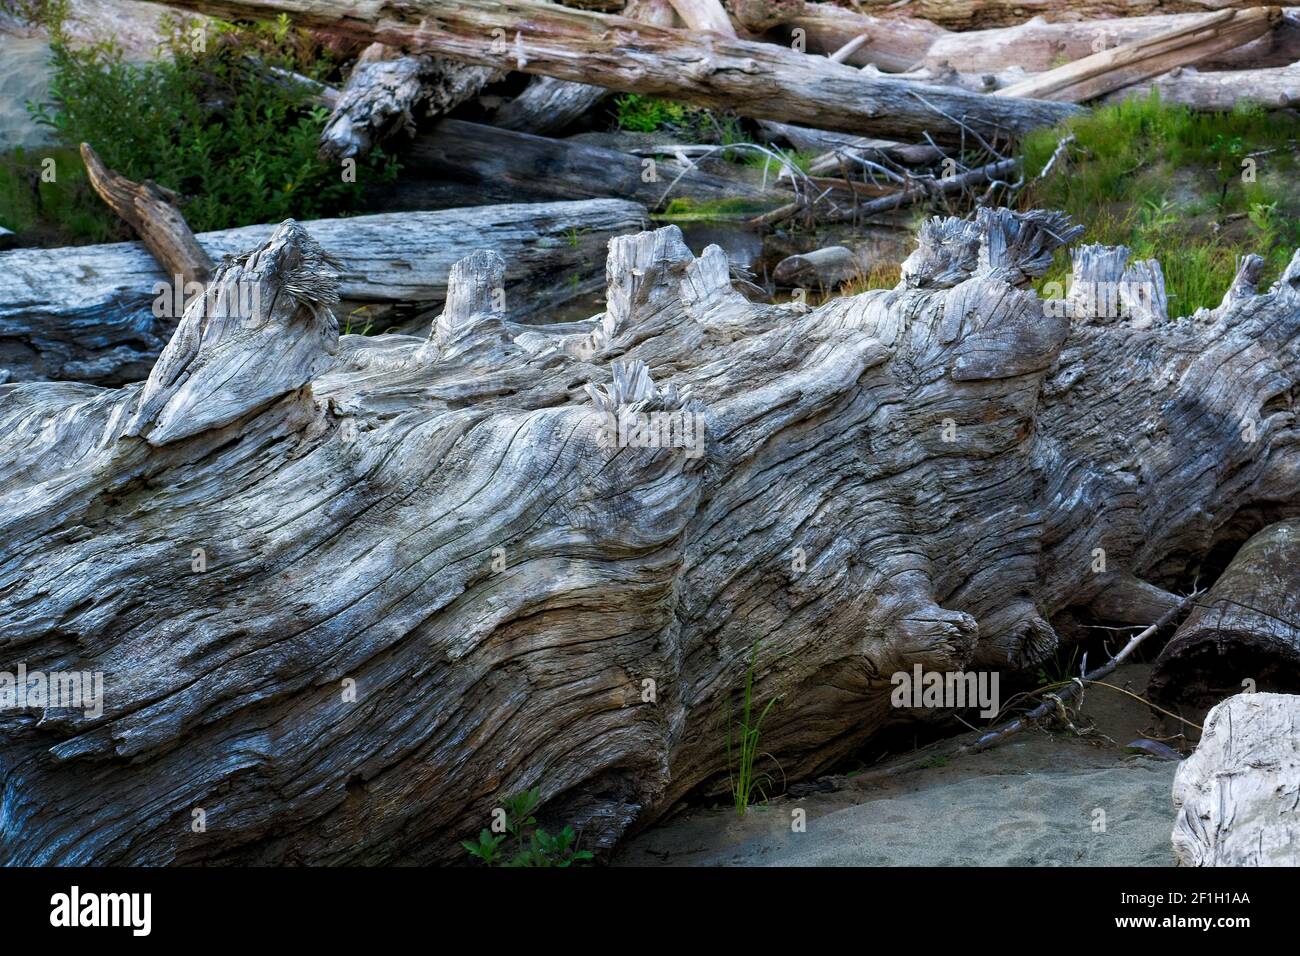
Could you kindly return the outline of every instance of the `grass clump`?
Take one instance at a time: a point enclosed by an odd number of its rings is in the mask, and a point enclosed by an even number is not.
[[[727,746],[728,774],[734,806],[739,816],[743,817],[757,794],[766,803],[768,790],[774,782],[769,774],[755,771],[755,759],[760,756],[759,745],[761,724],[779,698],[771,699],[761,712],[757,712],[753,694],[753,681],[759,645],[756,641],[746,673],[740,720],[733,725],[729,710],[727,718]],[[772,759],[770,754],[761,754]]]
[[[540,788],[533,788],[510,797],[496,813],[500,816],[499,833],[487,828],[482,829],[477,842],[462,841],[463,848],[473,857],[487,866],[518,867],[553,867],[564,868],[592,861],[593,855],[590,851],[577,849],[577,839],[571,826],[566,826],[555,836],[536,826],[537,820],[532,814],[540,802]]]
[[[1296,172],[1296,141],[1300,139],[1300,122],[1286,115],[1243,106],[1229,113],[1206,114],[1162,102],[1155,92],[1148,96],[1131,98],[1071,119],[1061,127],[1030,133],[1022,144],[1026,177],[1031,183],[1022,195],[1023,206],[1060,209],[1087,226],[1086,241],[1129,246],[1133,259],[1157,258],[1164,272],[1172,317],[1217,305],[1231,281],[1238,256],[1255,251],[1266,259],[1266,275],[1277,275],[1300,242],[1300,197],[1290,185]],[[1041,284],[1066,281],[1070,273],[1069,253],[1062,249]],[[1043,180],[1035,180],[1067,133],[1076,137],[1066,156]]]
[[[97,208],[74,147],[88,141],[109,167],[135,181],[150,179],[189,198],[182,212],[195,232],[293,218],[310,219],[357,206],[365,183],[393,179],[398,169],[380,150],[357,162],[354,176],[317,158],[318,139],[329,112],[315,103],[306,84],[269,82],[259,71],[274,67],[326,80],[338,67],[309,35],[292,27],[287,19],[244,27],[212,20],[204,30],[175,17],[165,23],[169,33],[158,60],[142,63],[125,62],[121,49],[109,41],[75,49],[64,34],[56,6],[47,21],[52,41],[51,102],[27,105],[34,117],[54,130],[60,148],[10,153],[0,163],[0,222],[19,232],[43,230],[81,241],[99,241],[117,228],[111,212]],[[41,182],[42,161],[52,155],[56,161],[56,180]]]

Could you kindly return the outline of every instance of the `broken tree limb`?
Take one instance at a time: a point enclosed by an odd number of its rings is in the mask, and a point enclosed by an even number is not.
[[[1172,796],[1177,815],[1172,834],[1173,847],[1180,866],[1300,866],[1300,812],[1296,811],[1300,790],[1300,750],[1295,743],[1300,730],[1300,696],[1271,693],[1242,693],[1221,702],[1209,712],[1198,747],[1176,770]]]
[[[447,272],[455,261],[474,248],[497,248],[511,253],[508,308],[532,313],[541,303],[559,303],[575,295],[573,277],[591,277],[608,238],[645,226],[644,208],[621,200],[596,201],[524,204],[365,216],[310,222],[311,229],[331,244],[341,262],[341,288],[346,307],[414,310],[438,305],[445,297]],[[55,379],[114,384],[144,378],[182,314],[176,303],[193,295],[177,287],[140,242],[59,249],[23,248],[0,253],[0,365],[14,381]],[[248,250],[271,233],[275,226],[263,225],[198,234],[197,242],[214,261]]]
[[[913,140],[927,133],[939,140],[956,141],[973,129],[981,134],[1013,136],[1038,127],[1053,125],[1075,111],[1065,103],[982,96],[958,90],[861,75],[854,68],[770,44],[733,40],[713,34],[703,38],[684,30],[662,29],[626,19],[525,0],[470,0],[435,2],[412,8],[374,8],[347,0],[178,0],[172,5],[232,17],[273,17],[285,12],[301,26],[328,27],[354,38],[401,43],[412,53],[428,53],[489,67],[517,70],[603,86],[614,90],[674,98],[697,105],[821,128]]]
[[[1180,600],[1175,606],[1168,609],[1156,622],[1133,636],[1120,651],[1102,665],[1046,695],[1047,699],[1024,715],[1000,727],[985,733],[972,743],[961,748],[958,752],[980,752],[1001,743],[1031,726],[1037,721],[1056,713],[1059,706],[1067,700],[1072,699],[1085,684],[1099,682],[1112,672],[1132,654],[1141,643],[1168,625],[1193,602],[1199,591]]]
[[[82,142],[80,151],[91,185],[108,206],[134,230],[167,276],[181,275],[186,283],[205,283],[213,268],[213,260],[200,245],[176,204],[180,197],[149,181],[136,183],[107,168],[90,145]]]
[[[1195,23],[1090,56],[996,91],[993,95],[999,97],[1029,97],[1075,102],[1084,102],[1141,81],[1247,43],[1267,33],[1281,15],[1277,7],[1259,7],[1246,10],[1226,10],[1207,15]]]
[[[418,206],[428,202],[452,202],[467,192],[482,201],[581,199],[606,197],[631,199],[655,211],[678,196],[701,200],[749,200],[757,204],[779,205],[790,200],[790,192],[764,188],[741,177],[716,175],[666,159],[644,159],[621,152],[567,140],[558,140],[447,118],[422,135],[402,155],[403,181],[375,191],[378,198],[391,191],[397,201]]]
[[[1002,177],[1016,170],[1019,165],[1019,159],[1008,159],[994,162],[962,173],[936,179],[920,185],[904,188],[893,194],[863,203],[856,208],[856,216],[871,216],[895,209],[939,195],[949,195],[958,193],[975,185],[980,185]]]
[[[1103,102],[1115,102],[1131,96],[1145,96],[1157,91],[1162,102],[1180,105],[1202,112],[1229,112],[1241,103],[1254,103],[1269,109],[1281,109],[1300,105],[1300,63],[1281,68],[1216,72],[1199,72],[1194,68],[1178,68],[1162,76],[1115,91],[1103,98]]]
[[[356,63],[321,134],[321,155],[323,159],[336,160],[365,156],[375,143],[400,131],[412,136],[416,131],[415,113],[418,108],[432,116],[446,113],[474,96],[498,74],[492,68],[465,64],[430,56],[405,56],[381,43],[371,43]]]
[[[1151,694],[1158,699],[1203,710],[1229,693],[1245,688],[1289,693],[1300,692],[1300,590],[1294,580],[1300,564],[1300,520],[1293,519],[1271,524],[1249,539],[1157,657],[1148,684]],[[1273,414],[1291,416],[1291,411],[1278,408]]]
[[[1240,511],[1293,497],[1300,450],[1289,416],[1268,416],[1248,443],[1239,423],[1300,378],[1300,293],[1290,279],[1197,316],[1139,328],[1080,306],[1069,316],[1025,287],[1079,231],[1059,215],[982,209],[976,221],[930,220],[895,289],[870,291],[807,311],[748,303],[732,289],[726,256],[715,246],[693,257],[675,227],[614,240],[607,263],[606,312],[588,322],[522,327],[499,315],[490,293],[507,264],[482,250],[465,258],[443,319],[426,336],[332,337],[328,309],[335,269],[290,226],[220,273],[207,294],[248,304],[250,323],[225,314],[202,336],[203,303],[195,304],[148,384],[113,390],[63,383],[0,385],[0,671],[90,671],[104,674],[103,712],[50,707],[0,708],[0,863],[418,863],[456,860],[506,796],[538,786],[545,813],[574,826],[596,850],[659,818],[687,794],[726,791],[726,701],[744,683],[757,637],[754,700],[783,699],[763,723],[763,742],[793,781],[824,769],[903,718],[890,704],[896,671],[1032,667],[1055,648],[1050,620],[1094,586],[1093,550],[1104,546],[1110,565],[1154,581],[1162,565],[1203,554]],[[205,808],[204,833],[189,826],[194,807]]]

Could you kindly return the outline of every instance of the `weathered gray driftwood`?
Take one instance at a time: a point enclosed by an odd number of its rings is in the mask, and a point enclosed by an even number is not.
[[[1109,94],[1104,101],[1112,102],[1133,96],[1144,96],[1156,89],[1162,102],[1183,105],[1195,110],[1210,112],[1230,111],[1239,104],[1252,103],[1275,109],[1288,108],[1300,105],[1300,63],[1280,68],[1236,70],[1216,72],[1199,72],[1193,67],[1177,70]]]
[[[339,337],[327,308],[338,291],[337,271],[299,228],[287,226],[242,262],[227,266],[184,321],[147,383],[114,390],[63,383],[0,385],[0,670],[103,671],[103,714],[61,709],[0,710],[0,860],[7,863],[416,862],[456,859],[506,795],[538,785],[547,818],[578,826],[586,846],[605,847],[695,790],[726,787],[726,707],[758,642],[756,699],[781,698],[763,724],[763,743],[792,779],[821,769],[910,715],[889,706],[894,671],[1029,667],[1055,648],[1054,613],[1094,601],[1119,571],[1155,583],[1184,573],[1243,509],[1293,498],[1300,453],[1290,410],[1263,414],[1300,379],[1300,257],[1272,291],[1237,290],[1220,309],[1173,321],[1126,294],[1113,309],[1091,282],[1159,273],[1124,269],[1124,253],[1080,255],[1071,298],[1045,302],[1025,287],[1079,231],[1058,215],[982,210],[978,222],[930,220],[896,287],[833,301],[817,309],[752,304],[733,291],[720,249],[692,257],[674,226],[611,242],[604,313],[589,322],[524,328],[495,311],[506,262],[482,250],[461,263],[431,336]],[[1259,421],[1254,442],[1241,440],[1243,419]]]
[[[957,141],[974,129],[985,135],[1015,135],[1060,121],[1078,110],[1070,104],[1012,98],[992,98],[954,88],[863,75],[851,67],[775,45],[731,39],[716,33],[661,28],[623,17],[614,17],[531,0],[437,0],[417,6],[391,6],[356,0],[173,0],[171,5],[231,18],[272,18],[284,12],[300,26],[327,29],[355,38],[401,45],[411,53],[429,53],[482,66],[514,70],[602,86],[612,90],[673,98],[711,108],[731,109],[742,115],[914,141],[926,133],[939,140]]]
[[[336,160],[365,156],[375,143],[398,132],[414,135],[416,128],[415,113],[420,110],[429,116],[445,114],[477,94],[499,74],[489,67],[468,65],[432,56],[402,56],[399,51],[380,43],[372,43],[360,56],[321,134],[321,154],[323,158]]]
[[[498,248],[511,256],[509,309],[532,314],[540,305],[560,303],[589,286],[608,238],[644,227],[646,211],[636,204],[618,200],[523,204],[314,221],[308,227],[335,251],[342,265],[342,295],[348,309],[360,306],[414,309],[436,306],[445,296],[447,271],[455,261],[476,248]],[[61,379],[113,384],[145,378],[182,313],[176,304],[175,281],[161,270],[141,242],[60,249],[19,249],[0,253],[0,367],[12,380]],[[267,238],[275,226],[263,225],[199,234],[199,243],[214,261],[246,250]]]
[[[1295,581],[1300,562],[1300,520],[1288,520],[1269,525],[1248,540],[1156,659],[1149,681],[1149,691],[1159,699],[1205,709],[1228,694],[1246,688],[1291,693],[1300,692],[1300,590]],[[1288,401],[1267,407],[1264,411],[1279,417],[1293,414]]]
[[[1202,737],[1194,753],[1179,766],[1174,779],[1173,798],[1177,816],[1171,839],[1180,866],[1300,866],[1300,711],[1300,696],[1269,693],[1238,694],[1216,705],[1207,716]]]

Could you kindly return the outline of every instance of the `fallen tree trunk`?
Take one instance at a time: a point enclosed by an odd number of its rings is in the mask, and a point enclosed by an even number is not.
[[[1177,69],[1157,78],[1116,91],[1104,98],[1102,102],[1115,102],[1131,96],[1145,96],[1156,90],[1162,102],[1180,105],[1202,112],[1229,112],[1241,103],[1253,103],[1272,109],[1281,109],[1300,105],[1300,63],[1282,68],[1201,73],[1193,68]]]
[[[492,118],[494,124],[505,129],[540,135],[551,135],[561,132],[582,117],[609,95],[609,91],[599,86],[556,79],[544,76],[535,76],[523,92],[503,105]]]
[[[1197,13],[1228,8],[1246,9],[1257,5],[1257,0],[1064,0],[964,0],[960,3],[949,0],[912,0],[905,9],[910,16],[921,18],[954,30],[1017,25],[1036,15],[1045,15],[1063,19],[1120,18],[1138,15]],[[855,6],[863,10],[884,13],[897,6],[896,0],[858,0]]]
[[[472,195],[480,202],[508,201],[512,198],[531,201],[609,197],[631,199],[651,209],[659,209],[670,199],[681,197],[707,201],[748,200],[757,208],[789,202],[790,192],[762,188],[742,178],[716,175],[666,160],[648,160],[614,150],[566,140],[557,140],[448,118],[424,134],[402,155],[403,181],[374,191],[379,200],[388,192],[412,209],[429,202],[454,202],[457,196]]]
[[[1281,15],[1277,7],[1259,7],[1241,11],[1226,10],[1200,18],[1197,22],[1129,44],[1104,51],[1000,89],[992,95],[1000,97],[1032,97],[1074,102],[1085,102],[1115,90],[1242,45],[1265,35]]]
[[[1173,800],[1177,815],[1171,838],[1179,866],[1300,866],[1300,814],[1296,814],[1300,773],[1300,752],[1295,743],[1300,724],[1300,697],[1281,694],[1251,693],[1235,695],[1212,708],[1196,751],[1179,766],[1174,777]]]
[[[473,248],[497,248],[511,251],[509,309],[532,312],[540,302],[560,303],[575,294],[574,277],[590,277],[608,238],[645,226],[644,208],[625,201],[600,200],[364,216],[311,222],[309,226],[335,249],[342,263],[341,293],[348,306],[403,307],[409,311],[435,306],[445,298],[447,274],[453,262]],[[140,242],[60,249],[19,249],[0,253],[0,367],[11,381],[58,379],[111,384],[137,380],[147,375],[182,312],[175,306],[182,293]],[[199,234],[198,243],[213,260],[246,251],[269,235],[275,226],[263,225]]]
[[[251,257],[227,265],[177,333],[146,384],[114,390],[49,382],[0,387],[0,669],[104,674],[103,712],[33,705],[0,711],[0,861],[7,863],[420,863],[464,858],[458,841],[479,831],[508,794],[538,786],[545,819],[574,825],[596,849],[661,815],[688,792],[726,789],[726,701],[742,684],[757,640],[754,700],[780,699],[763,723],[763,742],[793,780],[826,767],[910,713],[890,707],[895,671],[1028,668],[1055,649],[1050,616],[1094,595],[1097,548],[1109,566],[1147,580],[1202,552],[1241,509],[1294,497],[1300,449],[1289,415],[1262,418],[1255,442],[1241,441],[1240,424],[1300,379],[1300,255],[1271,292],[1239,295],[1193,321],[1131,322],[1077,299],[1046,304],[1025,287],[1078,232],[1059,216],[982,210],[978,222],[930,220],[897,288],[835,300],[813,311],[748,303],[732,289],[720,249],[692,257],[673,226],[611,243],[604,315],[560,328],[514,326],[493,310],[506,263],[483,250],[463,261],[431,337],[338,338],[328,310],[339,279],[303,231],[285,225]],[[1080,257],[1076,284],[1124,273],[1122,253]]]
[[[936,38],[926,51],[925,62],[935,65],[947,64],[961,72],[998,72],[1019,67],[1030,73],[1048,71],[1105,50],[1142,41],[1202,20],[1204,13],[1187,14],[1049,23],[1039,17],[1014,27],[957,33],[946,33]],[[1203,65],[1218,68],[1236,67],[1281,66],[1300,59],[1300,29],[1296,29],[1297,8],[1283,8],[1281,20],[1270,32],[1252,42],[1208,56]]]
[[[272,17],[285,12],[300,25],[332,29],[351,37],[402,45],[412,53],[429,53],[485,66],[513,69],[630,92],[668,97],[711,108],[730,109],[743,115],[910,140],[928,133],[939,140],[955,141],[972,128],[985,135],[1013,135],[1057,122],[1074,112],[1068,105],[1008,98],[996,99],[955,89],[862,75],[850,67],[774,45],[653,27],[633,20],[522,0],[461,0],[455,3],[437,2],[410,8],[372,8],[347,0],[176,0],[172,5],[229,17]]]
[[[1300,692],[1300,590],[1294,581],[1300,564],[1300,521],[1292,520],[1271,524],[1250,538],[1155,660],[1149,680],[1149,692],[1158,699],[1203,710],[1243,688],[1290,693]],[[1289,418],[1294,413],[1278,409],[1272,414]]]

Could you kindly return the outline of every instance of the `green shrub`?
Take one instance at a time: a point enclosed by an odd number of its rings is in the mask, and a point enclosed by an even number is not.
[[[487,828],[481,830],[477,842],[462,841],[463,849],[487,866],[522,867],[569,867],[590,861],[594,857],[590,851],[576,849],[577,839],[572,827],[566,826],[555,836],[536,826],[537,820],[532,814],[540,802],[540,788],[533,788],[510,797],[501,809],[504,814],[504,830],[498,834]]]
[[[262,71],[273,66],[317,79],[326,77],[335,66],[308,36],[281,21],[246,27],[218,22],[200,34],[182,20],[171,20],[163,58],[149,63],[127,63],[118,47],[104,42],[78,51],[68,44],[57,21],[50,25],[53,53],[50,104],[28,104],[33,116],[52,127],[67,148],[90,142],[108,166],[132,180],[150,179],[189,198],[182,211],[193,230],[202,231],[292,218],[311,219],[356,207],[365,183],[392,179],[398,170],[393,160],[378,150],[357,163],[355,182],[345,182],[341,167],[317,158],[318,139],[329,112],[313,102],[306,84],[269,81]],[[79,176],[64,177],[77,163],[60,163],[58,191],[70,194],[61,202],[42,202],[37,213],[82,236],[96,231],[73,221],[73,213],[82,209]],[[13,184],[0,186],[0,219],[23,220],[33,212],[11,196]]]

